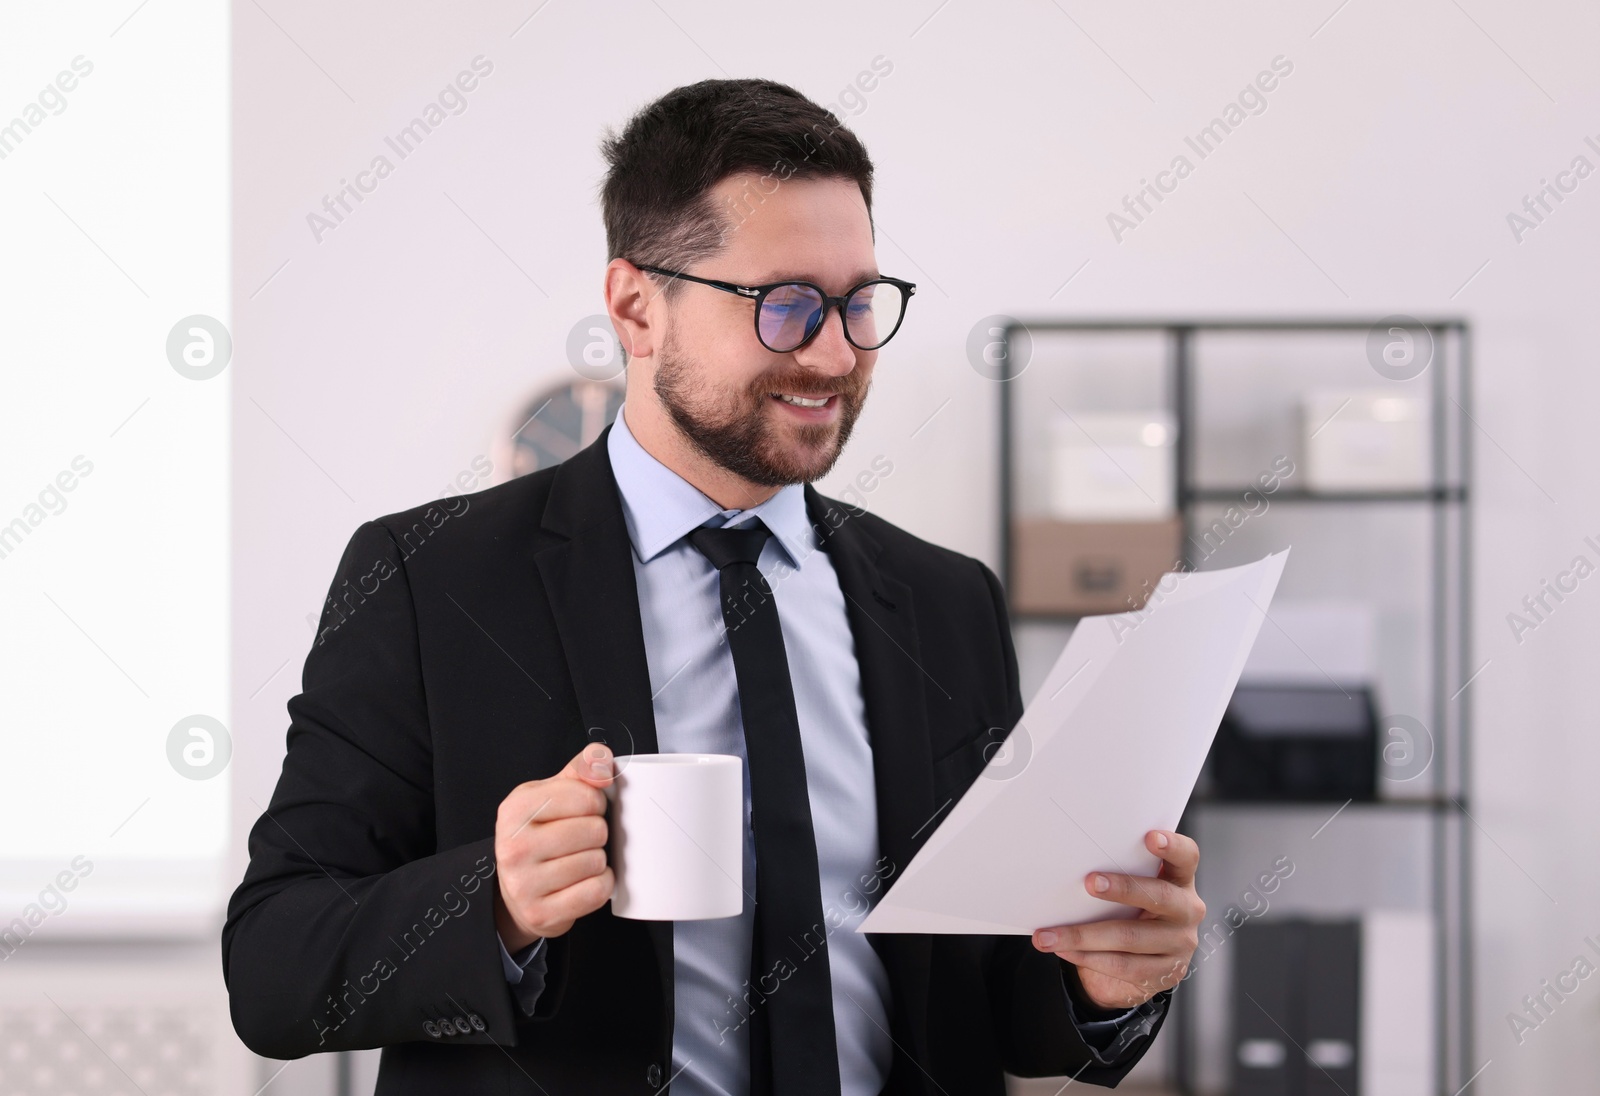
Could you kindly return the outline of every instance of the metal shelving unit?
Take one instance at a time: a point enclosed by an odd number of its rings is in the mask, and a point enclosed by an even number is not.
[[[1427,367],[1433,445],[1431,486],[1416,490],[1323,492],[1283,487],[1272,495],[1272,504],[1288,507],[1409,507],[1425,512],[1430,543],[1427,695],[1435,734],[1428,795],[1345,804],[1350,810],[1392,817],[1423,815],[1429,824],[1429,889],[1435,928],[1435,1083],[1440,1096],[1452,1096],[1479,1068],[1473,1057],[1473,974],[1471,901],[1472,833],[1466,793],[1470,786],[1470,683],[1476,670],[1471,656],[1470,551],[1470,329],[1463,319],[1417,320],[1432,336],[1434,356]],[[1238,501],[1246,488],[1197,483],[1195,474],[1203,430],[1197,412],[1197,345],[1209,334],[1305,335],[1368,332],[1384,321],[1371,318],[1340,319],[1013,321],[1003,329],[998,362],[1001,577],[1009,591],[1014,570],[1013,522],[1018,513],[1017,428],[1022,375],[1011,370],[1020,337],[1135,334],[1164,336],[1168,394],[1177,432],[1174,475],[1176,512],[1184,520],[1184,566],[1203,569],[1192,553],[1197,510],[1205,504]],[[1195,1092],[1194,1018],[1180,994],[1175,1000],[1171,1071],[1177,1087],[1187,1096]],[[1198,831],[1214,811],[1303,809],[1307,803],[1242,803],[1195,796],[1186,808],[1183,825],[1188,833]],[[1015,624],[1071,622],[1072,615],[1012,611]]]

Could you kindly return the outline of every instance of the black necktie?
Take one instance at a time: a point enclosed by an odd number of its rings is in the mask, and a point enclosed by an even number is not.
[[[739,529],[701,527],[688,533],[688,539],[720,572],[721,608],[734,663],[750,773],[752,826],[757,860],[750,1030],[752,1089],[754,1095],[838,1096],[840,1088],[825,921],[821,903],[819,869],[809,803],[803,749],[776,602],[756,563],[770,532],[758,517],[751,527]]]

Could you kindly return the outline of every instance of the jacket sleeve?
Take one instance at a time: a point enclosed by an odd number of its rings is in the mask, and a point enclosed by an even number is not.
[[[1034,947],[1029,936],[994,936],[987,977],[996,1037],[1005,1071],[1020,1077],[1069,1076],[1084,1083],[1114,1087],[1142,1057],[1166,1017],[1172,990],[1164,990],[1134,1009],[1119,1014],[1096,1009],[1082,991],[1074,965]],[[999,635],[1007,693],[1006,727],[1015,727],[1024,713],[1015,648],[1003,591],[996,575],[980,561],[975,561],[990,593]]]
[[[247,1047],[268,1058],[291,1059],[322,1051],[371,1048],[409,1041],[515,1045],[513,998],[501,965],[493,913],[495,870],[493,835],[453,848],[436,848],[431,743],[413,602],[404,560],[387,526],[372,520],[355,530],[340,561],[303,674],[301,692],[290,700],[286,755],[275,791],[248,836],[249,865],[230,901],[222,935],[222,963],[234,1028]]]

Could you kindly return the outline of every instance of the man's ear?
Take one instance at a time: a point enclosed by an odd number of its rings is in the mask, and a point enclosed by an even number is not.
[[[650,278],[625,259],[616,258],[607,265],[604,281],[604,295],[608,314],[628,360],[651,357],[660,330],[651,322],[650,305],[660,294],[660,290]]]

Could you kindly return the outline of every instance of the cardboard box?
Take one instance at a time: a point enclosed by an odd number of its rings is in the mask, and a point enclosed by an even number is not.
[[[1126,612],[1141,607],[1163,574],[1174,569],[1180,557],[1183,526],[1181,519],[1128,522],[1066,522],[1045,518],[1019,518],[1014,521],[1010,598],[1013,611],[1086,615]]]

